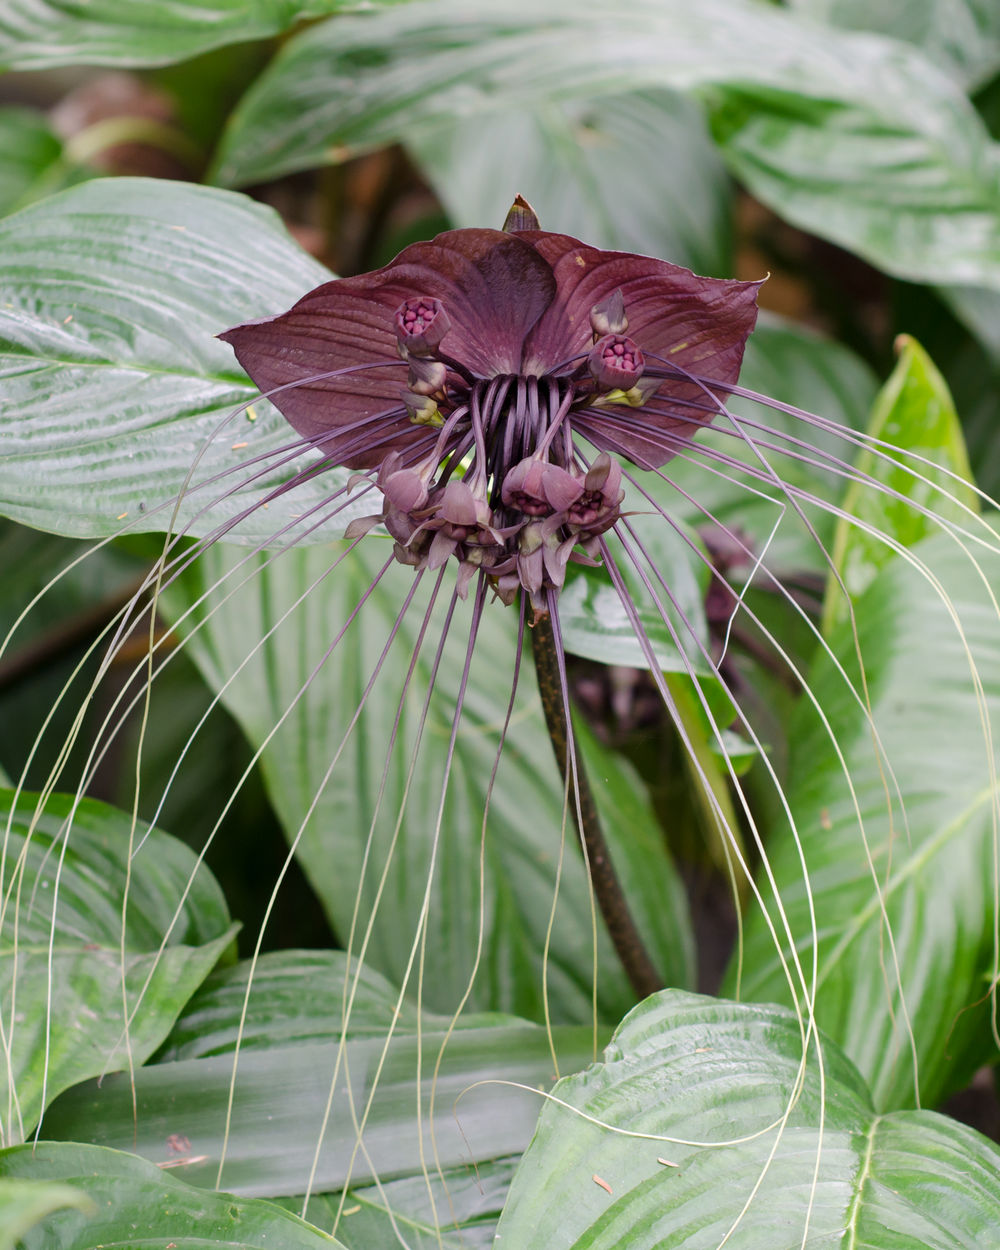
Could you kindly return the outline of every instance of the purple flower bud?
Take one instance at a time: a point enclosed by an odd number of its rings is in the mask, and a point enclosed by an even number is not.
[[[394,545],[394,557],[400,563],[415,568],[423,568],[427,566],[427,549],[429,542],[424,534],[418,534],[415,539],[407,542],[396,541]]]
[[[518,572],[521,584],[534,597],[542,589],[544,573],[544,536],[540,522],[531,522],[519,532],[517,562]]]
[[[485,498],[475,493],[465,481],[455,480],[448,483],[443,490],[436,514],[454,528],[471,530],[482,525],[490,525],[491,515]]]
[[[410,390],[403,388],[400,393],[411,422],[418,425],[442,427],[445,421],[440,413],[438,403],[428,395],[416,393]]]
[[[600,390],[605,391],[614,390],[629,391],[636,383],[642,374],[645,364],[642,352],[634,341],[620,334],[608,334],[597,341],[589,355],[588,366]]]
[[[584,478],[583,489],[578,499],[567,512],[566,521],[580,538],[587,538],[605,532],[614,525],[620,515],[620,508],[625,492],[621,484],[622,475],[620,465],[606,453],[601,452]]]
[[[620,503],[624,497],[624,491],[621,485],[621,466],[605,452],[601,452],[596,458],[584,478],[584,489],[589,492],[600,492],[604,498],[611,502]]]
[[[442,393],[447,375],[447,368],[442,362],[410,354],[408,358],[409,371],[408,382],[409,390],[418,395],[429,396]]]
[[[556,465],[542,461],[533,456],[516,464],[505,476],[502,487],[502,499],[506,505],[528,516],[543,516],[564,511],[582,494],[583,486],[570,472]]]
[[[420,357],[432,356],[450,328],[450,320],[440,300],[421,296],[404,301],[397,310],[395,316],[396,334],[401,353],[405,357],[413,356]]]
[[[386,500],[393,507],[405,512],[412,512],[424,507],[428,499],[428,493],[425,482],[419,473],[411,469],[400,469],[388,475],[381,485]]]
[[[619,287],[607,297],[592,308],[590,315],[590,321],[594,334],[595,340],[610,334],[622,335],[627,331],[629,322],[625,313],[624,298]]]

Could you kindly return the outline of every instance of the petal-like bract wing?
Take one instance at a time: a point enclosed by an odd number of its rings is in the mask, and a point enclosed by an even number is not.
[[[518,237],[532,244],[552,268],[558,293],[528,338],[524,349],[527,371],[541,374],[567,359],[589,352],[592,340],[591,309],[619,288],[623,295],[629,335],[648,357],[659,356],[674,366],[710,382],[736,383],[746,343],[757,316],[756,295],[760,284],[700,277],[685,268],[644,256],[592,248],[571,237],[547,232],[523,232]],[[689,438],[698,430],[694,422],[711,420],[710,396],[700,384],[667,378],[646,407],[629,410],[629,424],[650,426],[647,437],[635,439],[635,457],[629,451],[632,440],[619,421],[613,441],[600,441],[600,414],[574,419],[574,426],[599,446],[623,452],[641,464],[659,465],[670,458],[669,444],[657,442],[656,431],[663,430]]]
[[[357,277],[331,281],[311,291],[285,314],[231,328],[220,336],[232,345],[240,362],[263,393],[285,386],[271,398],[299,434],[322,443],[332,460],[356,469],[377,466],[389,451],[426,439],[426,429],[414,426],[400,403],[400,388],[406,385],[407,367],[398,357],[394,313],[404,300],[425,297],[440,300],[451,322],[441,350],[480,378],[518,372],[525,338],[551,301],[557,288],[551,270],[536,250],[512,235],[493,230],[466,229],[446,232],[430,242],[411,245],[385,268]],[[338,370],[350,372],[306,382],[306,378]]]

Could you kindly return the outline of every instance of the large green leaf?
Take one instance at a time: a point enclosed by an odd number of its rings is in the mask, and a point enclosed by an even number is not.
[[[93,64],[127,66],[168,64],[220,46],[275,35],[300,21],[359,6],[351,0],[141,0],[88,0],[83,6],[76,0],[7,0],[0,15],[0,68],[23,70],[65,65]]]
[[[390,740],[408,664],[417,649],[425,602],[422,591],[400,628],[392,651],[339,758],[337,753],[413,580],[412,571],[393,564],[325,663],[324,655],[389,554],[389,545],[371,536],[347,556],[342,548],[297,550],[238,570],[236,553],[215,547],[168,600],[174,615],[218,584],[196,616],[207,621],[187,646],[254,744],[263,744],[290,707],[290,714],[264,750],[263,766],[270,795],[290,839],[306,824],[296,852],[340,936],[346,941],[362,875],[369,827],[375,836],[361,891],[362,924],[373,909],[378,875],[386,865],[389,879],[366,958],[398,984],[402,983],[430,881],[424,1002],[437,1010],[453,1010],[473,969],[480,928],[479,860],[485,798],[511,691],[517,636],[517,613],[487,604],[478,634],[440,829],[436,835],[449,736],[469,638],[469,613],[462,607],[448,637],[420,753],[407,793],[407,777],[442,621],[441,604],[435,612],[401,713],[396,745]],[[548,993],[556,1019],[588,1019],[591,1011],[592,927],[586,880],[570,821],[562,853],[563,792],[526,658],[514,713],[489,807],[485,843],[484,949],[470,1005],[541,1019],[543,950],[560,857],[563,861],[552,949],[548,955]],[[691,943],[683,891],[663,849],[658,828],[628,766],[579,731],[617,867],[665,983],[688,984],[691,973]],[[599,927],[599,1001],[602,1015],[618,1019],[632,999],[603,930]],[[261,648],[248,655],[248,640],[264,638],[301,596],[302,602]],[[377,813],[375,805],[388,754],[387,790]],[[394,832],[401,809],[405,814],[394,851]]]
[[[917,1086],[924,1103],[933,1104],[995,1054],[985,997],[993,977],[995,818],[998,795],[988,730],[1000,710],[1000,630],[988,587],[1000,577],[1000,558],[973,546],[971,556],[945,534],[912,548],[912,559],[925,562],[927,576],[902,557],[884,567],[854,608],[858,650],[863,657],[873,725],[868,722],[858,680],[853,626],[846,622],[830,638],[834,656],[856,683],[851,691],[831,656],[821,653],[809,676],[809,688],[830,725],[829,735],[811,703],[803,699],[791,729],[787,797],[798,838],[784,822],[773,830],[767,844],[768,859],[806,976],[817,946],[816,1014],[823,1028],[848,1052],[871,1083],[878,1107],[912,1106]],[[789,992],[774,943],[758,909],[747,919],[740,994],[756,1001],[786,1000]],[[771,890],[762,882],[769,913],[780,927]],[[977,696],[969,662],[982,685],[982,703]],[[813,935],[810,908],[815,907],[818,932]],[[937,579],[944,602],[928,580]],[[797,842],[808,868],[804,878]]]
[[[167,528],[173,516],[171,501],[181,493],[201,451],[193,484],[220,473],[225,480],[184,499],[176,523],[197,517],[191,532],[203,533],[266,496],[295,466],[277,467],[206,515],[200,515],[213,497],[264,467],[242,463],[295,441],[284,419],[264,401],[219,429],[224,418],[258,394],[215,334],[237,322],[279,310],[330,275],[293,243],[271,211],[238,196],[179,183],[140,179],[99,179],[76,187],[0,221],[0,376],[3,380],[4,455],[0,464],[0,511],[33,526],[76,536]],[[240,532],[248,539],[271,534],[329,494],[330,477],[256,511]]]
[[[374,1058],[394,1021],[396,1038],[365,1137],[383,1175],[374,1186],[369,1162],[358,1156],[341,1224],[334,1228],[339,1195],[322,1192],[310,1201],[306,1217],[352,1246],[375,1245],[390,1225],[385,1204],[418,1244],[435,1246],[441,1230],[447,1247],[489,1243],[516,1158],[502,1151],[522,1149],[532,1131],[536,1105],[501,1085],[484,1085],[454,1103],[453,1099],[476,1080],[514,1079],[546,1087],[552,1080],[548,1042],[542,1029],[500,1015],[462,1016],[460,1062],[447,1057],[436,1096],[436,1133],[450,1163],[425,1177],[415,1131],[417,1083],[415,1037],[418,1027],[431,1036],[423,1047],[422,1106],[428,1116],[433,1066],[449,1021],[398,1002],[398,992],[373,970],[349,963],[341,951],[274,952],[213,973],[180,1017],[155,1068],[139,1071],[140,1124],[136,1143],[128,1088],[80,1087],[56,1103],[46,1121],[47,1132],[136,1149],[154,1161],[164,1162],[164,1141],[173,1133],[174,1155],[186,1178],[213,1184],[222,1142],[232,1064],[203,1060],[232,1054],[239,1036],[241,1056],[226,1163],[226,1183],[246,1192],[276,1196],[304,1190],[334,1067],[337,1040],[347,1037],[346,1072],[360,1059],[363,1072],[374,1073]],[[343,1184],[354,1139],[341,1114],[327,1132],[349,1140],[322,1152],[316,1185]],[[583,1066],[592,1056],[594,1041],[589,1028],[557,1028],[551,1038],[564,1069]],[[460,1161],[452,1110],[466,1130],[465,1107],[479,1107],[474,1135],[464,1144],[474,1152],[475,1167]],[[342,1028],[345,975],[360,976],[346,1029]],[[352,1083],[357,1100],[371,1092],[374,1076]],[[285,1205],[299,1211],[303,1199],[290,1197]],[[343,1075],[333,1105],[343,1105]],[[243,1065],[252,1051],[257,1056],[251,1071]]]
[[[130,817],[102,804],[55,795],[35,819],[35,795],[0,793],[0,816],[6,828],[2,880],[4,902],[0,940],[4,1034],[4,1136],[9,1144],[34,1127],[48,1101],[77,1081],[142,1062],[162,1042],[185,1002],[213,967],[233,935],[219,887],[189,849],[167,835],[140,824],[130,837]],[[129,878],[125,874],[130,852],[139,842]],[[126,886],[129,898],[123,938],[122,929]]]
[[[884,494],[864,481],[853,480],[843,502],[844,516],[838,521],[833,551],[835,569],[841,583],[831,581],[824,614],[825,628],[847,616],[847,606],[840,583],[852,599],[858,596],[895,554],[878,535],[887,534],[907,548],[940,530],[940,518],[964,526],[978,514],[979,498],[969,483],[972,476],[959,419],[945,381],[923,348],[912,338],[900,336],[898,364],[876,401],[867,431],[880,445],[865,450],[854,465],[857,472],[885,487]]]
[[[755,195],[794,223],[850,248],[890,272],[921,280],[1000,286],[1000,199],[996,151],[980,119],[958,86],[913,47],[893,40],[835,30],[752,0],[633,0],[627,22],[605,6],[582,7],[573,0],[497,0],[473,9],[459,0],[430,0],[366,17],[323,23],[290,40],[235,113],[217,159],[215,178],[225,184],[251,183],[322,163],[372,145],[418,137],[443,123],[558,100],[587,99],[656,87],[695,92],[707,101],[715,135],[729,164]]]
[[[790,6],[810,16],[847,29],[878,32],[921,46],[935,62],[952,73],[970,89],[987,82],[1000,68],[1000,8],[991,0],[790,0]]]
[[[654,90],[600,99],[550,100],[532,109],[515,107],[469,119],[457,118],[409,141],[409,146],[457,226],[480,226],[501,221],[513,188],[529,200],[544,226],[608,247],[664,257],[699,272],[727,276],[731,270],[730,227],[730,185],[699,110],[692,101],[671,92]]]
[[[487,1022],[446,1035],[440,1030],[394,1037],[382,1067],[383,1038],[362,1037],[345,1043],[330,1122],[324,1118],[338,1058],[337,1042],[286,1044],[241,1053],[233,1082],[233,1057],[228,1054],[144,1066],[135,1072],[135,1109],[128,1079],[123,1075],[83,1084],[64,1094],[47,1115],[46,1131],[50,1136],[134,1151],[196,1185],[215,1187],[224,1150],[223,1186],[249,1197],[303,1194],[320,1144],[313,1183],[316,1193],[370,1183],[374,1178],[422,1177],[424,1168],[451,1167],[520,1153],[530,1139],[539,1110],[539,1090],[549,1088],[554,1078],[549,1040],[543,1028],[523,1022],[493,1024]],[[565,1070],[575,1070],[593,1058],[593,1035],[585,1025],[556,1027],[552,1040]],[[345,1083],[349,1085],[359,1120],[372,1096],[361,1152],[357,1148]],[[429,1114],[432,1086],[434,1094],[433,1138]],[[515,1082],[528,1088],[514,1089],[502,1082]]]
[[[255,965],[249,960],[216,970],[186,1005],[158,1057],[159,1062],[231,1053],[238,1044],[242,1051],[293,1043],[328,1041],[343,1034],[352,1038],[385,1036],[392,1023],[401,1035],[415,1032],[419,1013],[406,999],[400,1004],[398,991],[371,967],[349,962],[342,951],[312,950],[289,950],[264,953]],[[348,992],[345,981],[350,978],[352,1004],[347,1029],[343,1028],[343,1005]],[[448,1021],[424,1012],[426,1027],[444,1027]]]
[[[822,1044],[823,1084],[814,1040],[800,1090],[803,1034],[793,1013],[774,1007],[754,1007],[669,991],[648,1000],[627,1017],[602,1062],[559,1083],[552,1094],[562,1102],[547,1105],[514,1181],[497,1234],[501,1245],[587,1250],[714,1250],[724,1242],[749,1250],[799,1250],[803,1246],[963,1249],[993,1241],[1000,1216],[1000,1151],[988,1139],[944,1117],[911,1111],[878,1116],[860,1077],[834,1044]]]
[[[243,1051],[335,1039],[384,1038],[391,1027],[399,1036],[410,1036],[422,1029],[444,1031],[451,1023],[451,1018],[416,1009],[388,980],[371,967],[349,959],[342,950],[285,950],[263,953],[255,963],[250,959],[215,970],[189,1001],[156,1059],[162,1062]],[[510,1024],[522,1025],[523,1021],[493,1013],[460,1016],[453,1024],[456,1029],[471,1029]],[[344,1027],[344,1003],[349,997],[349,1014]]]
[[[81,1190],[61,1183],[27,1179],[0,1179],[0,1250],[14,1250],[28,1231],[51,1213],[66,1207],[74,1207],[85,1212],[93,1209],[92,1203]]]
[[[269,1202],[246,1200],[189,1186],[147,1161],[122,1152],[73,1143],[44,1142],[37,1146],[17,1147],[0,1152],[0,1178],[69,1182],[87,1194],[94,1202],[91,1211],[59,1211],[22,1237],[22,1250],[92,1250],[96,1246],[112,1246],[140,1250],[161,1250],[165,1245],[181,1250],[202,1250],[206,1245],[265,1250],[335,1250],[340,1243]]]

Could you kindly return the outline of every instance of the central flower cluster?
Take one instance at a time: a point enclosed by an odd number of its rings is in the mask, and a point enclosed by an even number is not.
[[[327,463],[358,470],[366,487],[382,492],[382,510],[347,527],[352,538],[382,523],[393,538],[398,559],[417,568],[437,568],[456,558],[460,594],[478,572],[508,604],[523,590],[541,614],[563,583],[569,560],[594,562],[606,532],[618,522],[623,495],[620,458],[645,469],[662,466],[719,411],[718,389],[733,385],[756,314],[756,284],[711,279],[652,258],[593,248],[570,236],[542,231],[527,205],[517,200],[504,230],[460,229],[408,247],[382,270],[322,284],[281,315],[234,327],[222,334],[254,381]]]
[[[620,291],[591,311],[594,345],[585,359],[569,361],[562,371],[544,376],[514,375],[480,378],[440,349],[451,322],[441,301],[423,296],[406,300],[396,312],[394,322],[399,354],[409,367],[408,384],[401,396],[413,423],[438,429],[432,451],[409,465],[400,451],[390,451],[378,469],[376,484],[385,499],[382,512],[349,525],[347,537],[354,537],[381,521],[394,539],[397,560],[417,568],[438,568],[453,556],[458,560],[458,591],[463,597],[474,574],[484,572],[500,599],[510,604],[523,587],[537,613],[545,612],[546,591],[562,588],[569,559],[593,561],[598,538],[618,521],[623,494],[621,466],[604,451],[588,466],[582,463],[572,439],[572,412],[599,402],[641,403],[638,387],[644,360],[637,345],[617,331],[627,328]]]

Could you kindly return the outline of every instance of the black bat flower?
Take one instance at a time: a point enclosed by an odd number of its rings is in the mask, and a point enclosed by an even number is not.
[[[435,568],[456,556],[461,594],[478,571],[508,604],[526,590],[537,617],[547,611],[547,592],[561,588],[568,560],[593,556],[596,539],[616,523],[624,494],[614,453],[643,468],[659,468],[720,409],[715,387],[735,385],[747,339],[755,324],[757,284],[698,277],[684,268],[647,257],[591,247],[570,236],[542,231],[527,206],[517,202],[503,231],[461,228],[407,248],[390,264],[369,274],[325,283],[279,316],[238,326],[220,336],[232,345],[241,364],[299,433],[322,448],[331,463],[375,474],[384,510],[348,529],[350,537],[381,520],[396,540],[396,558],[417,568]]]

